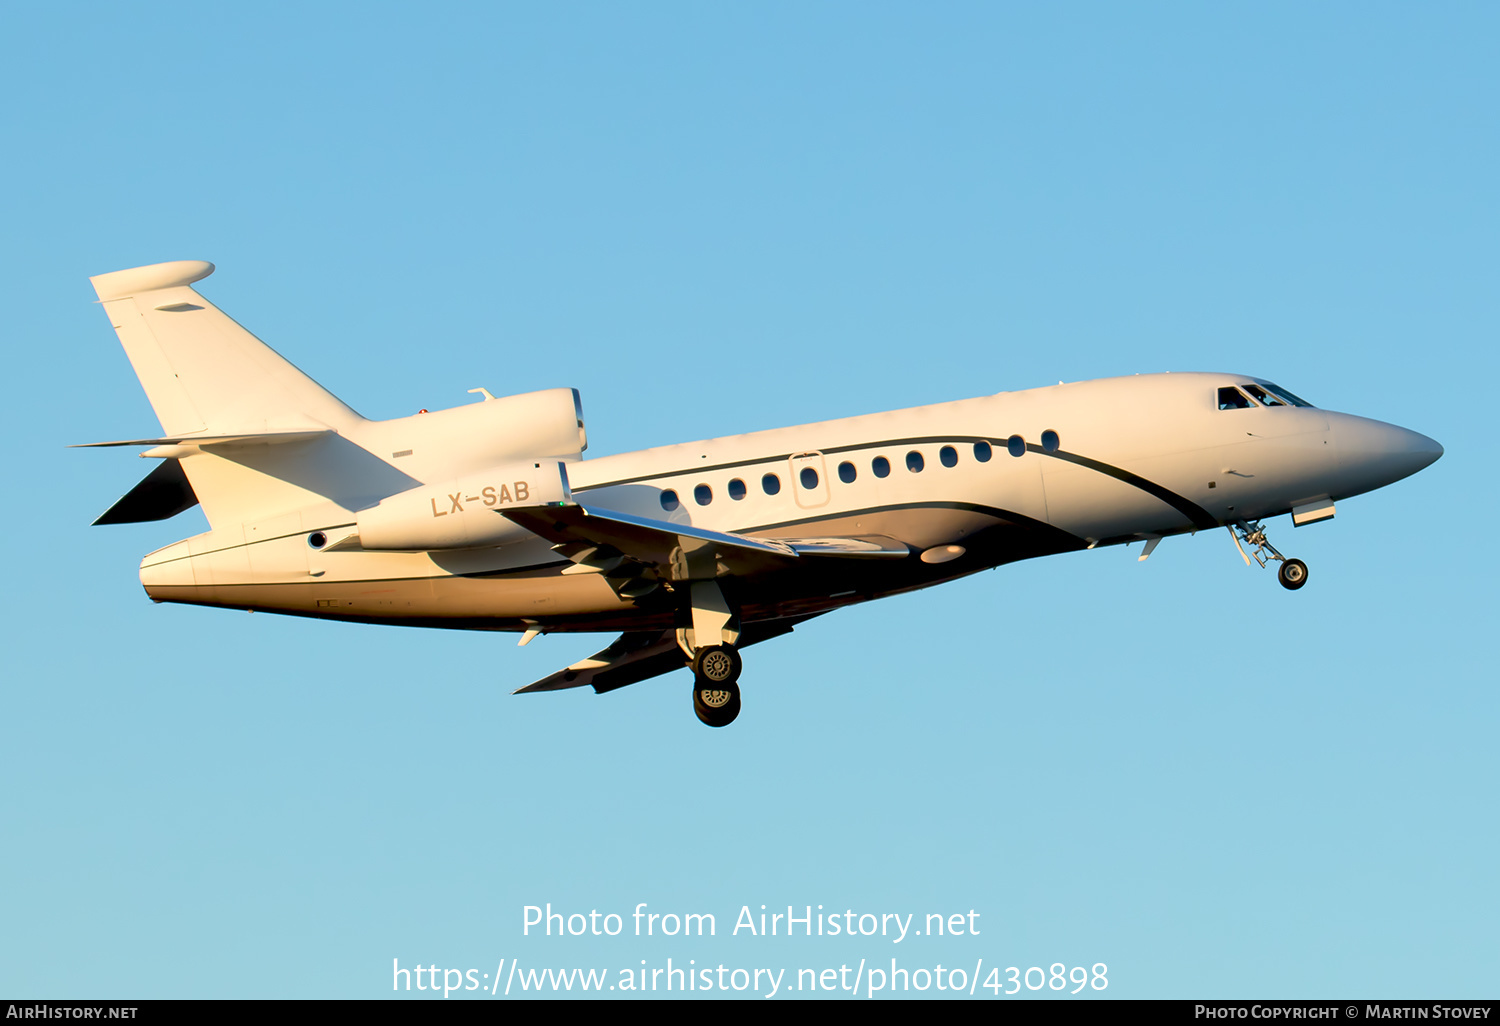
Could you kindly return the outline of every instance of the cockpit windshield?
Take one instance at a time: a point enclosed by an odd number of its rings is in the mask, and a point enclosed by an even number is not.
[[[1247,384],[1243,386],[1246,392],[1263,406],[1271,407],[1288,405],[1289,404],[1259,386],[1254,384]]]
[[[1312,404],[1294,394],[1281,386],[1267,382],[1263,387],[1277,397],[1284,400],[1293,406],[1309,408],[1314,408]],[[1256,385],[1247,385],[1246,388],[1260,400]]]
[[[1237,389],[1233,387],[1220,387],[1218,391],[1218,409],[1222,411],[1236,409],[1250,409],[1255,405],[1249,400]]]
[[[1238,388],[1226,386],[1218,389],[1217,400],[1219,410],[1248,409],[1255,408],[1256,404],[1269,408],[1294,406],[1312,408],[1311,404],[1285,389],[1273,384],[1243,383]],[[1247,393],[1253,400],[1246,398]]]

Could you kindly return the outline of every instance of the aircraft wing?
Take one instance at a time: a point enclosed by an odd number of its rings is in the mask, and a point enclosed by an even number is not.
[[[600,561],[600,556],[618,556],[646,568],[660,568],[659,576],[675,579],[688,579],[685,552],[710,552],[729,565],[730,572],[747,573],[797,559],[796,551],[782,542],[714,531],[611,511],[571,505],[504,511],[504,516],[553,543],[556,549],[576,562]],[[677,574],[671,571],[675,564],[680,564]]]
[[[579,505],[568,505],[504,511],[504,516],[553,543],[553,548],[576,563],[575,572],[601,572],[619,578],[647,576],[675,580],[714,578],[721,570],[741,576],[788,567],[803,557],[904,558],[911,552],[904,543],[881,536],[793,539],[771,538],[724,532]]]
[[[686,665],[686,659],[678,647],[672,630],[659,631],[626,632],[600,652],[517,690],[515,694],[540,692],[590,686],[598,693],[610,691],[673,671]],[[790,633],[796,625],[812,617],[804,616],[752,623],[741,631],[739,643],[740,648]]]

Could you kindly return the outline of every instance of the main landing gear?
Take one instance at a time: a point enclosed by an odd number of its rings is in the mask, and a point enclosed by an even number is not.
[[[737,681],[742,669],[742,663],[736,647],[740,637],[737,612],[728,601],[716,580],[696,580],[689,587],[691,628],[678,628],[677,635],[679,647],[688,658],[694,674],[693,703],[695,713],[701,722],[711,727],[723,727],[734,721],[740,712],[741,700]]]
[[[1283,587],[1289,590],[1297,590],[1304,586],[1308,578],[1308,566],[1300,559],[1289,559],[1280,553],[1268,540],[1264,529],[1258,521],[1247,522],[1240,519],[1227,527],[1235,544],[1246,564],[1250,565],[1252,556],[1263,569],[1274,559],[1281,564],[1278,570],[1278,580]],[[1242,542],[1252,546],[1252,550],[1248,555]]]
[[[725,727],[738,716],[741,706],[740,690],[737,681],[742,665],[739,655],[733,645],[718,645],[698,650],[692,662],[694,674],[693,700],[694,710],[699,720],[710,727]]]

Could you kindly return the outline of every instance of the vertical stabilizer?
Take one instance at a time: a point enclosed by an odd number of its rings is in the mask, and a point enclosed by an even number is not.
[[[90,278],[167,437],[313,433],[313,441],[234,448],[207,446],[181,458],[181,471],[215,530],[331,500],[346,501],[372,493],[376,497],[411,486],[406,477],[348,443],[341,435],[365,423],[359,415],[197,293],[190,285],[214,272],[213,264],[202,261],[177,261],[119,271]],[[386,486],[385,477],[399,479]]]
[[[343,429],[362,420],[356,413],[200,295],[190,285],[214,272],[213,264],[202,261],[175,261],[103,274],[90,279],[166,434],[257,432],[311,428]]]

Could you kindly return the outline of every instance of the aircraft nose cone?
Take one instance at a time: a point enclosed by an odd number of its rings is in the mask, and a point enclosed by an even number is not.
[[[1378,488],[1410,476],[1430,465],[1443,455],[1443,446],[1430,437],[1392,424],[1355,417],[1344,417],[1333,425],[1341,470],[1359,475],[1363,489]]]
[[[1430,437],[1414,432],[1406,432],[1414,439],[1413,446],[1413,455],[1422,457],[1421,463],[1416,469],[1422,469],[1439,459],[1445,453],[1442,445]]]

